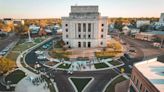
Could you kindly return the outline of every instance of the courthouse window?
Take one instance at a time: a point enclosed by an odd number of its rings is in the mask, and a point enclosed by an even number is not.
[[[89,38],[92,36],[88,35],[88,39]]]
[[[89,23],[88,26],[88,32],[91,32],[91,23]]]
[[[66,35],[66,38],[68,38],[68,35]]]
[[[78,23],[78,32],[81,32],[81,25],[82,24]]]
[[[68,29],[66,29],[66,32],[68,32]]]
[[[87,24],[83,23],[83,32],[86,32],[86,25]]]

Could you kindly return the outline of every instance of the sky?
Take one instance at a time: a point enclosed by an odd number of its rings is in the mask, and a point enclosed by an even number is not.
[[[98,5],[99,7],[99,12],[100,12],[102,16],[115,17],[160,17],[160,13],[164,12],[164,0],[0,0],[0,18],[19,18],[17,19],[26,18],[59,18],[63,16],[68,16],[70,11],[70,6],[73,5]]]

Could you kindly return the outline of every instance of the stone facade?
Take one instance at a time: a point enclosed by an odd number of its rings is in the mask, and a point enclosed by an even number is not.
[[[65,43],[69,46],[75,48],[79,48],[100,47],[106,47],[107,36],[108,26],[107,21],[107,17],[101,17],[99,12],[98,11],[98,6],[71,6],[71,12],[69,13],[69,17],[62,17],[62,27],[63,33],[62,37]]]

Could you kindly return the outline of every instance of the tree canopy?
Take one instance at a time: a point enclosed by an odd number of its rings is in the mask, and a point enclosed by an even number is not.
[[[0,74],[6,73],[7,72],[11,70],[16,67],[16,66],[15,62],[3,57],[0,57]]]

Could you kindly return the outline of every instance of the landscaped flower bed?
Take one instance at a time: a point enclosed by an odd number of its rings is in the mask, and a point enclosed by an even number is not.
[[[61,64],[56,68],[68,69],[70,69],[68,68],[72,65],[70,64]]]
[[[98,58],[102,59],[115,57],[117,55],[123,52],[121,51],[103,51],[99,52],[95,52],[95,56]]]
[[[116,60],[111,61],[107,62],[115,66],[118,65],[122,64],[118,61]]]
[[[72,54],[70,53],[72,52],[65,51],[61,49],[54,49],[56,50],[49,51],[50,56],[52,56],[54,58],[60,59],[69,60],[68,55]]]
[[[96,69],[105,68],[109,67],[107,64],[103,63],[98,63],[94,64],[94,65]]]
[[[53,62],[55,61],[50,62],[52,61],[49,61],[45,62],[45,65],[52,66],[56,65],[58,62]]]

